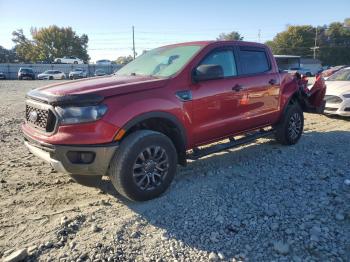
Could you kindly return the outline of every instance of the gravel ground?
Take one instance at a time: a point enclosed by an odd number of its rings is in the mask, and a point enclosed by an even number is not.
[[[0,150],[0,258],[11,261],[10,256],[35,261],[222,261],[350,261],[350,153],[349,149],[350,133],[350,121],[346,119],[306,114],[305,133],[297,145],[288,147],[282,146],[271,139],[260,139],[256,142],[190,163],[186,168],[180,168],[173,184],[166,194],[159,198],[145,203],[132,203],[125,200],[115,192],[108,179],[104,179],[100,188],[89,188],[76,184],[66,175],[54,172],[49,165],[28,153],[24,146],[20,129],[24,113],[24,94],[31,89],[45,84],[39,81],[0,81]]]

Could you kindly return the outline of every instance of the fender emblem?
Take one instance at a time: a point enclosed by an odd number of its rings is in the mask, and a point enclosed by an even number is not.
[[[176,97],[181,101],[185,101],[183,102],[190,101],[192,100],[192,92],[189,90],[184,90],[176,92]]]

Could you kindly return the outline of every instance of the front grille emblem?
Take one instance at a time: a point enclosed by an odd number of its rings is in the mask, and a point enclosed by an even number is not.
[[[29,113],[29,118],[30,122],[34,122],[33,123],[37,121],[38,117],[38,113],[35,111],[33,111]]]

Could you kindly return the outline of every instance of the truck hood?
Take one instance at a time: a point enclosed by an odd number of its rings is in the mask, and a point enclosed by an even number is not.
[[[159,88],[165,85],[168,79],[162,79],[146,76],[114,76],[96,77],[87,79],[65,82],[60,83],[46,86],[35,90],[46,95],[63,96],[71,95],[88,94],[96,94],[105,97],[130,93],[150,89]]]
[[[162,79],[146,76],[108,76],[106,77],[95,77],[93,78],[75,81],[63,82],[35,89],[28,92],[27,97],[30,99],[41,101],[55,106],[62,105],[91,105],[100,103],[104,98],[117,95],[121,95],[163,87],[169,79]]]

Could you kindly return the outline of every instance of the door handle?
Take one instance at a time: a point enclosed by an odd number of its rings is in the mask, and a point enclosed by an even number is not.
[[[242,90],[243,88],[243,86],[238,84],[236,84],[233,88],[232,86],[232,91],[234,91],[238,92]]]
[[[276,79],[270,79],[268,83],[271,85],[273,85],[277,83]]]

